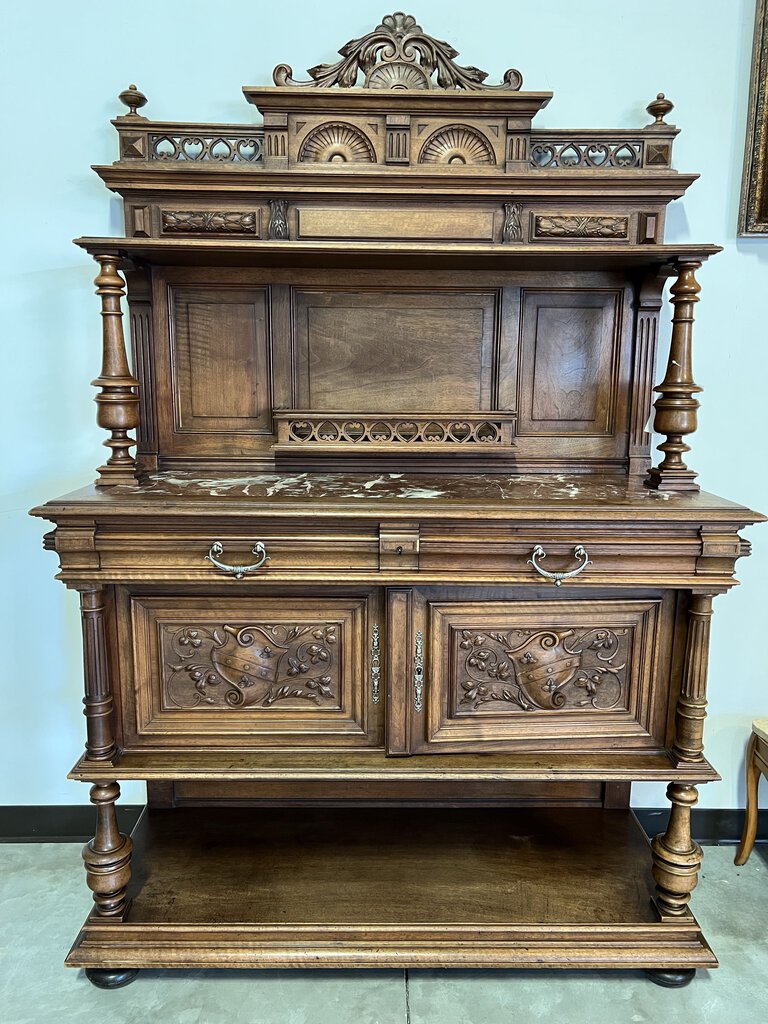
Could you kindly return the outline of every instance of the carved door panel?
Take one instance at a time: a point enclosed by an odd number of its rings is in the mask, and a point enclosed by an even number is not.
[[[382,744],[378,591],[312,596],[172,596],[132,593],[121,589],[118,596],[119,676],[125,747],[220,747],[371,746]]]
[[[550,593],[496,590],[493,599],[485,598],[479,590],[432,588],[409,592],[411,632],[405,684],[396,677],[394,653],[390,658],[390,700],[394,710],[399,690],[407,708],[403,749],[390,752],[502,751],[509,749],[545,752],[554,743],[560,752],[636,748],[660,749],[665,746],[675,608],[675,596],[647,593],[594,598],[573,592],[557,600]]]

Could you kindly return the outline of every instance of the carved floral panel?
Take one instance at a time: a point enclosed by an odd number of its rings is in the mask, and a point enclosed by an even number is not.
[[[626,706],[627,664],[629,655],[630,631],[626,628],[595,627],[586,629],[559,627],[555,629],[511,629],[507,631],[468,629],[453,629],[453,646],[455,673],[455,706],[457,715],[469,715],[485,711],[529,712],[585,709],[603,711]]]
[[[190,623],[180,627],[164,623],[160,628],[163,703],[166,708],[191,709],[201,707],[232,709],[249,708],[268,709],[276,705],[321,707],[333,709],[340,707],[340,659],[341,628],[339,623],[318,622],[297,624],[277,623],[222,623],[218,625]]]

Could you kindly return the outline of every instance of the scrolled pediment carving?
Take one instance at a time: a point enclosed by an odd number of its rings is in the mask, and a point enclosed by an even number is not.
[[[330,87],[352,88],[359,86],[375,89],[422,90],[433,89],[474,91],[489,89],[520,90],[523,76],[517,70],[508,69],[499,86],[484,85],[488,73],[472,66],[460,66],[454,62],[459,53],[448,43],[426,34],[412,15],[396,12],[383,18],[381,24],[364,36],[351,40],[339,49],[342,60],[332,64],[321,64],[307,70],[311,81],[294,80],[292,67],[282,63],[274,69],[273,80],[277,86]]]

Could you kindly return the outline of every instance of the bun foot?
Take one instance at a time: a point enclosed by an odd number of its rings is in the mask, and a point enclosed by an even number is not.
[[[85,970],[86,978],[95,986],[104,989],[113,989],[123,987],[131,983],[136,977],[138,973],[138,969],[118,968],[113,969],[89,968]]]
[[[646,971],[649,979],[659,986],[670,988],[686,987],[694,978],[696,973],[695,969],[689,969],[668,970],[662,969],[650,969]]]

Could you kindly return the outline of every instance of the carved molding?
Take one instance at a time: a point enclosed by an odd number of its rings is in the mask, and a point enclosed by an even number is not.
[[[578,632],[574,629],[531,630],[515,629],[505,632],[462,630],[457,633],[457,656],[461,663],[457,677],[456,706],[459,714],[473,713],[482,709],[498,711],[502,705],[508,705],[510,710],[525,711],[590,709],[608,711],[622,704],[627,682],[626,675],[630,630],[595,627]]]
[[[320,706],[338,707],[340,690],[339,628],[336,623],[234,625],[225,623],[217,626],[189,625],[178,628],[161,626],[163,701],[168,708],[192,709],[198,707],[267,709],[279,702],[308,702]]]
[[[288,218],[288,204],[287,200],[279,199],[271,199],[269,202],[270,212],[268,226],[268,236],[270,240],[289,240]]]
[[[452,124],[440,128],[427,139],[421,150],[418,162],[424,164],[496,165],[496,159],[492,146],[486,137],[475,128],[461,124]]]
[[[613,142],[594,139],[575,139],[540,140],[534,136],[531,141],[530,166],[535,169],[572,169],[581,168],[628,169],[641,167],[643,163],[644,140],[620,140]],[[655,144],[658,150],[661,144]]]
[[[257,217],[255,212],[248,212],[221,210],[210,210],[208,211],[163,211],[161,216],[162,232],[181,234],[233,234],[258,235]]]
[[[345,122],[329,122],[315,128],[302,143],[298,158],[299,162],[335,162],[352,163],[377,162],[373,147],[362,131],[353,125]]]
[[[489,89],[520,90],[523,76],[515,69],[507,70],[499,87],[484,85],[488,73],[472,66],[462,67],[454,62],[459,53],[448,43],[425,34],[412,15],[396,12],[383,18],[381,24],[364,36],[351,40],[339,49],[341,60],[332,64],[321,64],[307,70],[310,81],[298,81],[293,78],[293,70],[288,64],[280,64],[274,69],[273,80],[277,86],[332,87],[350,88],[358,85],[358,78],[363,77],[362,87],[369,88],[407,90],[442,89],[475,91]]]
[[[510,243],[524,240],[521,221],[522,209],[522,204],[517,202],[503,204],[504,212],[504,221],[502,231],[502,243]]]
[[[607,239],[628,239],[628,217],[616,216],[573,215],[569,216],[533,216],[533,238],[561,238],[565,237]]]
[[[150,134],[148,160],[169,161],[238,163],[260,163],[263,159],[263,128],[247,129],[241,134],[230,132],[226,134],[203,134],[192,131],[186,132],[180,131],[161,134]],[[135,158],[146,159],[145,147],[131,137],[131,152],[125,152],[125,142],[122,143],[121,155],[125,158]]]
[[[496,418],[491,414],[466,416],[456,420],[430,416],[400,418],[369,416],[343,416],[304,412],[275,412],[279,442],[297,446],[316,447],[322,445],[338,445],[364,447],[375,445],[411,446],[418,445],[449,445],[457,447],[489,447],[513,445],[514,414],[505,414]]]

